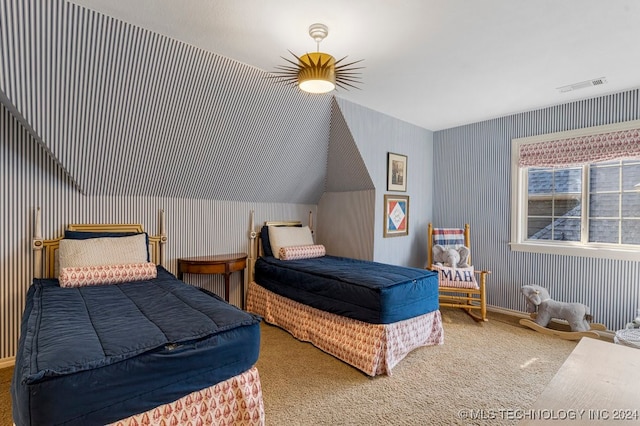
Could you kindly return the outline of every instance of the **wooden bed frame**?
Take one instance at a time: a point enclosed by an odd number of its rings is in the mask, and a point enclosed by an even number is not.
[[[46,240],[42,238],[41,213],[40,207],[36,212],[34,237],[32,241],[32,249],[34,253],[34,278],[55,278],[57,251],[59,247],[60,240],[64,238],[63,236],[53,239]],[[160,210],[160,234],[154,236],[148,235],[150,260],[157,265],[165,266],[166,260],[166,248],[167,238],[165,230],[164,210]],[[131,232],[140,233],[144,232],[142,224],[69,224],[66,229],[72,231],[95,232]]]
[[[158,406],[150,410],[117,421],[111,424],[115,426],[126,426],[143,424],[152,426],[174,424],[224,424],[265,425],[265,415],[261,384],[257,368],[254,366],[247,371],[211,386],[192,393],[169,403]],[[42,238],[41,227],[41,211],[38,207],[36,214],[34,237],[32,243],[34,254],[34,278],[55,278],[57,258],[56,254],[63,237],[47,240]],[[164,266],[166,259],[166,248],[167,238],[165,230],[164,210],[160,210],[160,235],[148,236],[150,260],[158,265]],[[92,232],[144,232],[142,224],[72,224],[67,226],[66,230]]]
[[[254,268],[257,258],[263,255],[261,239],[260,235],[261,227],[256,231],[254,220],[254,210],[250,210],[249,244],[249,252],[247,270],[248,268],[248,283],[252,283],[254,276]],[[265,221],[263,225],[270,226],[302,226],[302,221]],[[313,216],[312,211],[309,211],[308,225],[313,236]]]
[[[267,323],[281,327],[299,340],[307,342],[371,376],[386,374],[391,376],[393,367],[399,363],[408,353],[419,347],[444,344],[441,315],[438,309],[427,314],[390,324],[371,324],[316,309],[276,294],[262,287],[254,281],[254,268],[256,257],[250,260],[249,284],[247,290],[246,310],[262,316]],[[251,256],[262,256],[260,232],[253,229],[253,212],[251,212],[250,247]],[[268,221],[263,225],[282,226],[301,226],[301,221]],[[309,218],[309,227],[313,226],[311,212]]]

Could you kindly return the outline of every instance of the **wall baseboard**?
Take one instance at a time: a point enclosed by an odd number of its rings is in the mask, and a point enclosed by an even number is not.
[[[8,357],[10,358],[6,358],[0,359],[0,369],[4,368],[13,367],[15,364],[15,357]]]
[[[523,312],[501,307],[491,305],[487,305],[487,311],[499,314],[507,315],[515,317],[519,318],[517,319],[524,318],[528,318],[530,317],[528,313]]]

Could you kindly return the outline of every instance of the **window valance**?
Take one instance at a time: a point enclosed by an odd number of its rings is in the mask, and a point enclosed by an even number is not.
[[[581,165],[596,162],[640,158],[640,128],[629,129],[604,133],[587,135],[520,145],[518,165],[522,167],[564,167]]]

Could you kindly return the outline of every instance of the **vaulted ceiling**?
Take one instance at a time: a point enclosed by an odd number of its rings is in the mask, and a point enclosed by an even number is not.
[[[640,38],[640,2],[581,0],[514,2],[507,0],[463,1],[410,0],[401,3],[373,0],[311,2],[294,0],[183,0],[54,0],[43,2],[28,0],[4,0],[0,5],[0,100],[24,125],[85,194],[110,195],[148,195],[226,200],[316,204],[325,190],[349,191],[373,186],[333,95],[419,126],[433,130],[632,87],[640,86],[639,58],[626,48]],[[364,61],[362,88],[314,97],[269,79],[270,72],[285,61],[279,57],[316,48],[306,32],[309,24],[319,21],[329,25],[329,36],[322,43],[322,51]],[[605,76],[606,84],[560,93],[558,86]],[[331,137],[341,138],[340,144],[330,145]]]
[[[70,0],[135,25],[267,71],[273,71],[285,61],[280,56],[291,57],[288,50],[301,55],[317,48],[308,34],[309,24],[320,22],[329,26],[329,35],[320,45],[321,49],[339,58],[348,55],[348,59],[364,59],[362,90],[338,91],[335,95],[433,131],[482,120],[640,87],[640,55],[635,54],[634,44],[640,39],[640,3],[636,0],[544,0],[523,1],[503,0],[405,0],[398,2],[383,0],[326,0],[321,2],[301,0]],[[564,92],[557,89],[584,82],[586,87]],[[606,83],[594,86],[590,83],[604,77]]]
[[[225,200],[316,204],[325,190],[332,100],[332,95],[310,96],[290,87],[274,84],[262,70],[62,0],[35,2],[28,0],[6,0],[0,8],[2,59],[0,66],[0,99],[65,171],[81,191],[90,195],[144,195]]]

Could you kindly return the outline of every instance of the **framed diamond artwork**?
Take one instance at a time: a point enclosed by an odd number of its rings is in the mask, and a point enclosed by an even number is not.
[[[384,194],[384,201],[384,237],[407,236],[409,227],[409,196],[403,196],[388,194]]]

